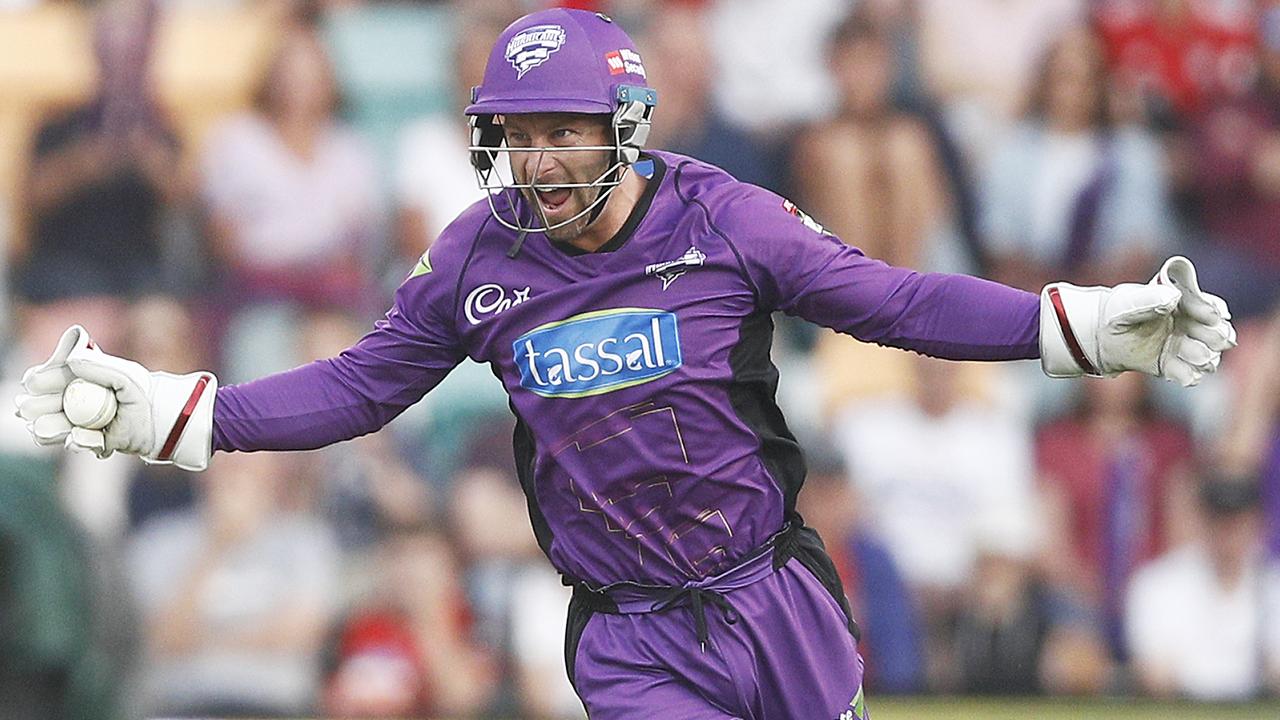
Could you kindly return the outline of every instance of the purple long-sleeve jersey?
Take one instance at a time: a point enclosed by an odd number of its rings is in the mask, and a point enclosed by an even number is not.
[[[510,396],[518,422],[514,443],[517,465],[538,541],[556,568],[569,578],[600,586],[622,581],[674,586],[723,570],[778,531],[792,510],[805,473],[801,453],[774,400],[778,374],[770,359],[773,310],[783,311],[872,342],[951,359],[1001,360],[1038,357],[1039,300],[1035,295],[967,276],[916,273],[868,258],[829,234],[783,198],[684,156],[652,151],[634,169],[649,179],[639,203],[618,234],[596,253],[583,253],[532,233],[513,256],[516,234],[494,221],[484,201],[468,209],[447,228],[396,294],[394,305],[367,336],[337,357],[219,391],[214,410],[214,448],[222,450],[313,449],[375,431],[423,396],[466,356],[491,365]]]

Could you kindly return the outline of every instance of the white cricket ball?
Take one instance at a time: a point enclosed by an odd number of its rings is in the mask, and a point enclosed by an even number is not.
[[[63,394],[63,409],[69,421],[76,426],[92,430],[102,429],[111,422],[116,413],[118,405],[114,391],[81,378],[70,381]]]

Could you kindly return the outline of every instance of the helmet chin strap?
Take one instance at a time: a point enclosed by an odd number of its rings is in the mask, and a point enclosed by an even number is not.
[[[597,192],[596,201],[605,192],[606,188],[612,187],[615,191],[622,181],[622,174],[625,170],[626,166],[617,166],[610,173],[610,178],[599,186]],[[601,202],[597,202],[588,215],[587,222],[585,227],[589,227],[600,215],[608,203],[610,198],[606,198]],[[610,184],[616,181],[615,185]]]

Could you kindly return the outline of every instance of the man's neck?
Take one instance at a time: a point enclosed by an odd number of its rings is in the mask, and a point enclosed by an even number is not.
[[[590,223],[584,231],[576,237],[565,242],[588,253],[597,251],[619,232],[642,196],[648,180],[634,172],[626,172],[621,182],[606,199],[604,207],[594,222]]]

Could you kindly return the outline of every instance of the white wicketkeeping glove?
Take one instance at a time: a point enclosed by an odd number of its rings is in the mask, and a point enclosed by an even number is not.
[[[24,378],[24,387],[30,396],[19,398],[19,414],[28,421],[37,442],[45,445],[61,441],[71,450],[91,450],[103,459],[116,451],[140,456],[145,463],[172,464],[187,470],[198,471],[206,468],[211,454],[213,411],[218,379],[210,372],[198,372],[180,376],[164,372],[151,372],[138,363],[106,354],[88,341],[87,333],[77,326],[67,331],[50,361],[31,369]],[[114,419],[100,431],[73,426],[62,411],[61,393],[76,376],[115,391],[118,407]],[[33,378],[29,387],[27,377]],[[56,407],[52,397],[56,393]]]
[[[26,426],[37,444],[47,446],[64,444],[73,428],[63,410],[63,391],[75,376],[65,362],[74,349],[92,347],[92,342],[88,333],[82,326],[75,325],[64,332],[55,350],[48,360],[27,370],[21,379],[22,392],[15,399],[18,416],[26,422]]]
[[[1079,287],[1064,283],[1051,283],[1041,292],[1041,356],[1044,372],[1051,377],[1110,376],[1132,369],[1189,386],[1197,384],[1205,373],[1216,372],[1222,352],[1236,345],[1236,335],[1224,300],[1199,290],[1193,265],[1185,257],[1170,258],[1148,285],[1128,283],[1110,287]]]

